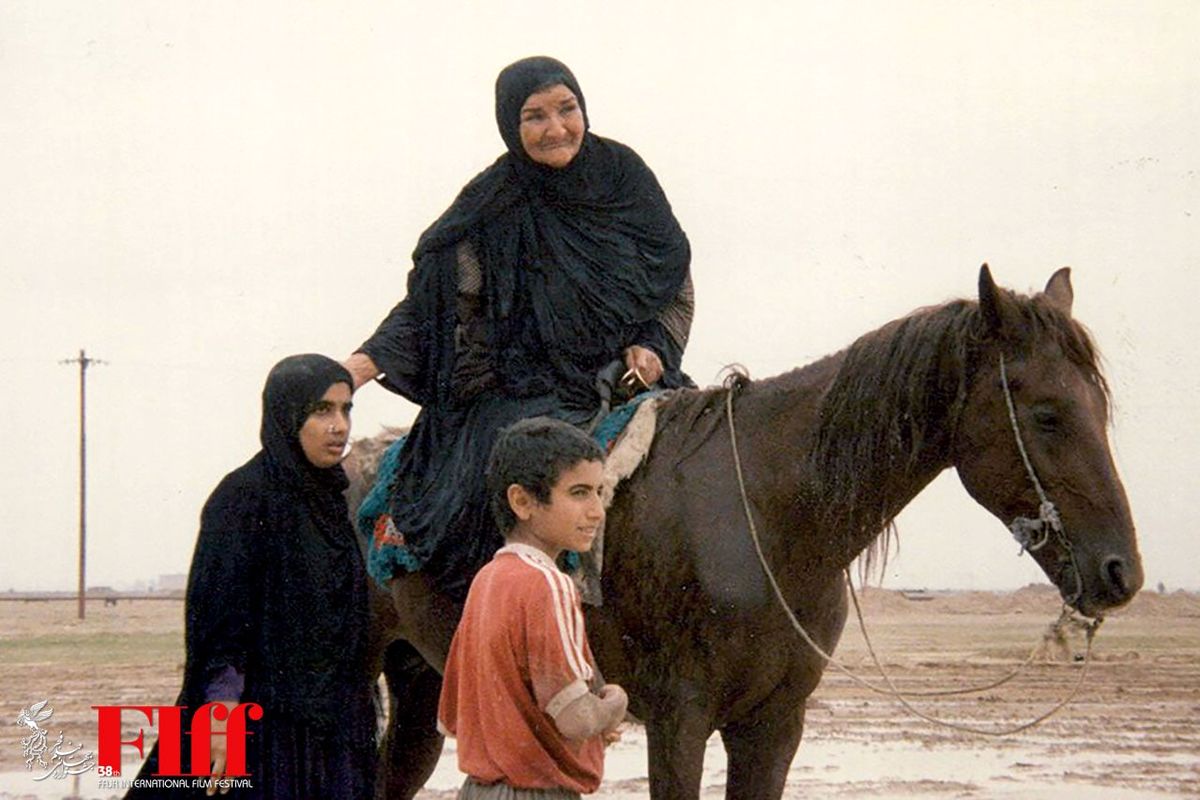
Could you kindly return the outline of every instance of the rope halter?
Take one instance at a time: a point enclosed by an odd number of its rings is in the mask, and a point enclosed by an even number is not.
[[[999,371],[1010,423],[1025,470],[1039,497],[1039,514],[1037,518],[1017,517],[1010,522],[1009,529],[1021,548],[1020,553],[1038,551],[1047,543],[1052,533],[1066,553],[1075,575],[1076,585],[1075,593],[1065,602],[1072,606],[1082,594],[1082,578],[1071,543],[1066,536],[1061,518],[1056,506],[1048,497],[1034,469],[1023,441],[1017,418],[1015,406],[1007,375],[1005,358],[1002,352],[999,357]]]
[[[1061,536],[1063,532],[1061,518],[1054,503],[1047,496],[1033,467],[1021,435],[1007,373],[1005,356],[1001,353],[999,359],[1000,376],[1010,422],[1021,458],[1027,473],[1038,495],[1040,501],[1038,518],[1015,517],[1009,525],[1010,532],[1021,546],[1021,552],[1034,552],[1042,548],[1048,541],[1051,531]],[[1039,533],[1040,539],[1034,540]]]

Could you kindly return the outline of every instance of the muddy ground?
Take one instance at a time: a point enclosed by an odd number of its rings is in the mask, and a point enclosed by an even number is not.
[[[1200,595],[1178,592],[1169,594],[1143,593],[1129,608],[1105,621],[1095,641],[1087,676],[1070,705],[1033,729],[1002,737],[973,734],[929,724],[832,669],[810,701],[804,742],[789,775],[787,798],[1076,798],[1200,797]],[[171,704],[178,689],[182,664],[181,602],[136,600],[109,606],[92,602],[85,621],[78,621],[75,602],[0,602],[0,798],[112,797],[120,793],[98,788],[95,776],[34,782],[22,763],[21,730],[15,723],[22,708],[45,698],[55,711],[44,727],[92,750],[96,743],[94,704]],[[984,684],[1004,676],[1042,642],[1042,632],[1058,613],[1054,592],[1042,586],[1011,593],[939,593],[911,596],[879,589],[865,593],[864,609],[871,640],[896,685],[909,690],[960,688]],[[1012,682],[976,695],[914,700],[920,711],[974,727],[1005,728],[1043,713],[1070,692],[1082,670],[1083,640],[1078,634],[1065,647],[1043,647],[1034,662]],[[609,752],[605,782],[596,798],[646,798],[645,733],[633,726]],[[852,619],[837,655],[857,672],[879,682]],[[460,779],[450,747],[422,799],[451,798]],[[724,756],[717,736],[708,747],[703,797],[724,795]]]

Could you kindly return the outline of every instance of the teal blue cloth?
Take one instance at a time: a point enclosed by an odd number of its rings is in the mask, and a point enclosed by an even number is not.
[[[423,565],[405,545],[384,541],[376,541],[375,529],[381,518],[388,513],[390,492],[405,437],[399,437],[385,452],[379,462],[376,481],[356,512],[356,527],[360,535],[366,540],[368,549],[367,568],[370,575],[378,584],[386,588],[388,581],[400,571],[411,572],[420,570]],[[664,391],[650,391],[641,393],[614,410],[600,422],[593,434],[607,453],[643,401],[662,395]],[[578,554],[568,553],[566,567],[573,570],[578,564]]]

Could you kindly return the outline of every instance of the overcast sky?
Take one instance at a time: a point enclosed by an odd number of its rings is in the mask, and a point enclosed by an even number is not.
[[[999,283],[1024,291],[1040,289],[1056,267],[1072,265],[1077,313],[1101,346],[1115,399],[1113,445],[1138,525],[1148,585],[1200,588],[1196,498],[1199,365],[1196,349],[1200,196],[1200,6],[1192,2],[579,2],[66,2],[4,0],[0,5],[0,371],[0,417],[7,429],[0,459],[0,589],[74,588],[77,568],[78,367],[58,363],[83,349],[106,362],[89,371],[89,584],[122,586],[188,570],[200,506],[218,480],[256,451],[261,384],[270,365],[291,352],[320,351],[342,358],[364,339],[401,294],[416,238],[470,178],[503,151],[491,106],[493,81],[501,67],[525,55],[552,54],[572,66],[586,96],[593,130],[633,145],[655,170],[693,244],[697,313],[684,367],[704,386],[730,361],[766,377],[843,348],[859,335],[915,308],[974,293],[979,264],[988,261]],[[948,472],[900,517],[901,550],[888,567],[887,586],[1004,589],[1045,580],[999,522],[975,505]],[[371,385],[356,397],[355,434],[411,422],[415,409]]]

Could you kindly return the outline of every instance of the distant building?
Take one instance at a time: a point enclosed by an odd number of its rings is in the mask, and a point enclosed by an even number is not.
[[[156,583],[156,590],[164,592],[173,592],[177,591],[181,592],[186,589],[187,578],[187,574],[165,574],[159,576]]]

